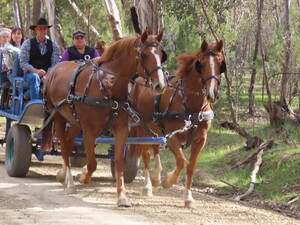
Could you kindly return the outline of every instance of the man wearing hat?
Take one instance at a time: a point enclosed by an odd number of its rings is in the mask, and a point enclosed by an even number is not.
[[[84,31],[78,30],[74,32],[73,32],[72,36],[73,42],[73,46],[70,47],[66,49],[62,55],[62,57],[61,61],[79,60],[83,60],[88,58],[93,59],[91,58],[99,57],[99,53],[92,47],[86,45],[85,35],[86,37],[86,35]]]
[[[20,67],[24,70],[25,74],[24,79],[30,90],[30,99],[40,99],[40,84],[44,82],[46,78],[47,73],[52,66],[59,62],[59,48],[57,44],[50,40],[45,37],[49,31],[49,28],[53,26],[48,24],[47,20],[43,18],[40,18],[35,25],[30,26],[30,29],[36,31],[36,37],[24,41],[21,48],[20,59]]]

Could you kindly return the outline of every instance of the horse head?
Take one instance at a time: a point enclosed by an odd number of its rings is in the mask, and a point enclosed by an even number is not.
[[[226,64],[224,60],[222,55],[223,47],[223,41],[221,40],[214,45],[210,45],[204,40],[202,43],[197,60],[195,62],[195,68],[199,75],[202,83],[203,91],[205,94],[209,103],[216,103],[219,97],[219,88],[221,80],[221,74],[226,71]]]
[[[137,70],[138,74],[146,79],[147,83],[151,86],[155,94],[162,94],[166,88],[167,83],[162,69],[162,63],[167,60],[167,55],[160,44],[163,36],[163,32],[161,32],[156,36],[148,35],[147,30],[140,36],[140,44],[137,50],[138,67]]]

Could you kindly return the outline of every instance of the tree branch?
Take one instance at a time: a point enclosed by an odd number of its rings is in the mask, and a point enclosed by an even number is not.
[[[256,176],[259,170],[260,166],[262,162],[262,156],[264,152],[263,148],[257,155],[257,161],[254,166],[254,168],[252,172],[250,178],[251,176],[251,181],[249,189],[244,194],[237,196],[234,200],[240,201],[242,199],[248,196],[253,192],[256,181]]]

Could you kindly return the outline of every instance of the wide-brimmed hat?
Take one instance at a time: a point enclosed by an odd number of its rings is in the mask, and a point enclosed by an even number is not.
[[[50,26],[45,18],[41,18],[39,19],[38,20],[36,25],[33,25],[29,27],[31,30],[36,30],[34,29],[38,26],[47,26],[49,28],[53,26],[51,24]]]
[[[72,37],[72,39],[77,38],[75,37],[81,36],[85,37],[86,33],[84,31],[80,30],[75,30],[77,31],[73,32]]]

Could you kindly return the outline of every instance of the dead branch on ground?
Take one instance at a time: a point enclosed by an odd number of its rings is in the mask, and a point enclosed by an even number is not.
[[[240,161],[231,167],[231,169],[234,169],[241,166],[249,161],[254,157],[262,150],[263,150],[268,147],[271,147],[273,144],[273,140],[267,140],[269,141],[265,141],[262,143],[260,145],[257,149],[258,150],[256,150],[250,154],[244,159],[241,161]]]
[[[279,169],[279,168],[282,164],[283,163],[291,159],[298,158],[300,158],[300,153],[296,153],[291,155],[286,155],[282,156],[280,160],[277,165],[277,169]]]
[[[251,181],[249,189],[244,194],[237,196],[234,200],[240,201],[242,199],[248,196],[253,192],[256,181],[256,176],[259,170],[260,166],[262,162],[262,156],[264,152],[264,147],[257,155],[257,160],[254,166],[254,170],[252,172],[250,178],[251,176]]]

